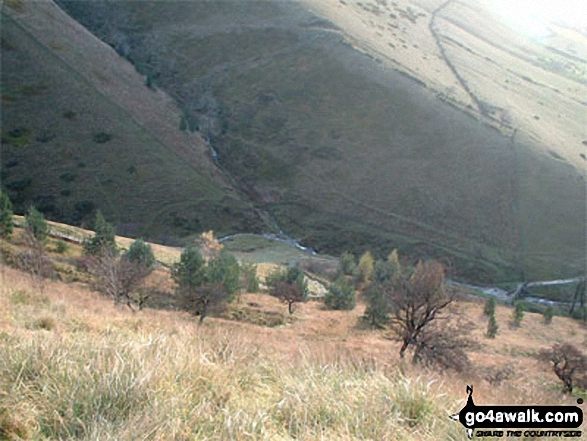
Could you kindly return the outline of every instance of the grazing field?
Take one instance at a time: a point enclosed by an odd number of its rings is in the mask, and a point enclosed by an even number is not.
[[[442,39],[445,55],[455,59],[452,71],[443,59],[432,64],[440,67],[418,73],[400,58],[394,61],[368,50],[369,44],[337,15],[347,8],[377,32],[405,32],[406,58],[424,50],[437,55],[440,50],[429,27],[434,2],[417,10],[402,4],[333,4],[314,2],[308,6],[327,19],[309,13],[305,3],[210,2],[150,3],[121,2],[109,9],[101,3],[59,2],[71,15],[133,62],[140,72],[151,73],[156,84],[176,99],[197,121],[201,134],[210,140],[217,153],[219,164],[245,194],[273,217],[285,232],[317,250],[336,254],[348,247],[356,252],[371,248],[385,255],[394,247],[409,256],[440,257],[455,264],[461,278],[483,282],[511,281],[520,277],[539,278],[580,273],[585,265],[585,183],[579,155],[580,139],[563,138],[546,149],[541,133],[558,133],[546,118],[530,116],[535,130],[519,122],[517,110],[511,110],[511,124],[504,105],[489,100],[491,92],[462,73],[471,90],[465,94],[453,74],[461,72],[462,56],[453,54],[456,39],[447,34],[448,21],[462,23],[463,6],[446,7],[432,28]],[[573,138],[582,130],[578,101],[583,80],[540,68],[540,76],[556,75],[563,98],[545,107],[544,117],[555,108],[567,108],[574,118],[563,124]],[[514,75],[524,75],[520,62],[514,65],[506,58],[519,56],[524,46],[513,55],[503,49],[501,40],[488,56],[502,68],[510,65]],[[394,21],[383,31],[369,16]],[[532,82],[527,88],[510,86],[526,95],[534,93]],[[427,80],[433,75],[444,87]],[[548,82],[536,74],[535,83]],[[423,35],[416,41],[414,28]]]

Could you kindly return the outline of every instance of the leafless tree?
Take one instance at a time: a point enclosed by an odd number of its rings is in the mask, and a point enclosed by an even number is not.
[[[400,358],[404,357],[406,351],[410,345],[416,345],[420,342],[421,347],[419,351],[421,356],[424,349],[426,339],[438,340],[432,330],[425,332],[432,322],[438,319],[446,308],[457,299],[456,290],[450,288],[445,285],[445,270],[443,265],[435,260],[430,262],[420,262],[410,271],[403,270],[388,282],[387,291],[390,308],[390,324],[402,341],[402,345],[400,349]]]
[[[500,367],[495,366],[486,368],[484,370],[484,378],[492,385],[499,386],[503,382],[508,380],[514,377],[516,372],[515,366],[511,364],[507,364],[506,366]]]
[[[116,304],[123,302],[133,311],[133,294],[139,291],[148,275],[153,271],[152,267],[143,265],[139,262],[130,262],[124,255],[120,255],[114,250],[109,249],[95,256],[87,256],[86,261],[86,266],[94,278],[96,288],[110,296]]]
[[[568,342],[563,344],[555,344],[551,349],[543,350],[539,353],[539,358],[551,363],[554,372],[563,383],[566,392],[571,392],[575,386],[579,386],[585,388],[587,387],[587,357],[578,349],[573,345]]]
[[[45,241],[37,238],[29,228],[25,228],[24,238],[25,250],[19,254],[18,259],[21,268],[29,274],[33,283],[38,291],[43,292],[45,287],[45,280],[54,276],[55,272],[53,265],[46,253],[46,248]]]
[[[222,283],[205,283],[194,289],[185,289],[179,288],[178,293],[181,306],[195,315],[199,315],[199,325],[201,325],[208,314],[213,309],[217,310],[224,308],[226,304],[226,293]]]
[[[471,369],[471,363],[467,353],[469,351],[478,348],[478,344],[470,337],[470,333],[473,327],[471,323],[456,322],[439,324],[438,322],[432,322],[422,330],[415,341],[414,346],[413,362],[431,366],[439,367],[444,370],[448,369],[452,369],[458,372],[464,372]]]

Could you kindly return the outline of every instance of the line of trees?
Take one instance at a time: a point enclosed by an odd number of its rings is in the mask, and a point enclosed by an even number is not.
[[[438,261],[421,261],[413,265],[401,261],[395,249],[385,260],[375,260],[368,251],[357,262],[352,254],[344,252],[339,261],[339,270],[324,299],[325,306],[330,309],[351,310],[355,308],[357,291],[362,292],[366,305],[364,319],[372,326],[391,330],[400,343],[399,355],[402,359],[411,352],[412,362],[463,371],[471,367],[467,352],[478,346],[470,337],[471,325],[451,307],[459,298],[457,291],[445,283],[446,268]],[[241,264],[232,254],[228,254],[210,231],[202,234],[196,246],[187,246],[171,269],[171,277],[175,284],[175,295],[180,306],[198,316],[200,325],[212,311],[219,312],[236,299],[242,288],[252,293],[260,290],[255,265]],[[80,263],[92,276],[95,287],[111,297],[116,304],[123,303],[133,310],[142,308],[149,295],[144,283],[158,266],[151,246],[140,239],[134,241],[128,250],[122,250],[116,243],[116,230],[98,210],[95,218],[94,235],[83,243],[83,254]],[[23,239],[25,250],[19,254],[18,261],[42,290],[44,280],[54,274],[54,267],[47,255],[49,228],[42,214],[31,205],[25,216]],[[565,343],[540,352],[539,358],[548,362],[568,393],[578,387],[587,388],[587,357],[573,345]],[[299,267],[276,270],[266,278],[268,293],[286,304],[290,314],[294,313],[296,304],[307,301],[309,292],[305,274]],[[0,191],[0,236],[9,238],[12,233],[12,206],[6,194]],[[499,328],[495,319],[496,301],[492,296],[485,304],[484,313],[488,318],[486,337],[495,338]],[[519,328],[524,316],[523,304],[518,302],[512,312],[512,327]],[[544,321],[548,324],[552,321],[553,309],[544,310]]]

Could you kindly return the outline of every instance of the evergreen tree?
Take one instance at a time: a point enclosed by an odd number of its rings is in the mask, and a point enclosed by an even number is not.
[[[178,286],[176,292],[181,303],[195,314],[200,316],[200,325],[212,307],[223,307],[226,302],[231,302],[239,287],[240,265],[231,253],[223,252],[207,261],[198,249],[190,245],[182,253],[179,261],[172,268],[172,277]]]
[[[359,284],[364,284],[369,283],[373,274],[374,268],[374,260],[372,254],[368,251],[362,255],[356,268],[355,267],[354,275],[355,281]]]
[[[239,288],[240,266],[236,258],[228,252],[222,251],[218,256],[210,260],[208,263],[206,274],[206,281],[210,284],[221,284],[227,296],[227,301],[231,301]]]
[[[129,250],[125,253],[125,257],[129,262],[138,264],[146,268],[152,268],[156,265],[156,260],[151,246],[140,239],[133,242],[129,248]]]
[[[329,286],[329,290],[325,297],[325,304],[328,308],[338,310],[353,310],[356,305],[356,299],[353,285],[351,284],[347,278],[342,277]]]
[[[242,285],[246,292],[251,293],[259,293],[259,281],[257,277],[257,266],[253,264],[249,263],[243,263],[241,266],[241,273],[243,280]]]
[[[177,285],[180,292],[184,295],[193,295],[199,286],[206,282],[206,274],[205,261],[199,250],[192,246],[188,246],[182,253],[179,261],[173,265],[171,273],[172,274],[172,278]]]
[[[385,283],[374,282],[369,286],[365,292],[365,298],[367,305],[364,316],[373,326],[382,327],[388,322],[391,309],[388,296],[388,286],[389,282]]]
[[[392,269],[394,276],[399,276],[401,272],[401,266],[399,258],[399,254],[397,249],[394,249],[390,254],[387,259],[387,261]]]
[[[25,216],[25,228],[28,233],[40,244],[45,245],[47,241],[48,237],[49,231],[48,225],[42,213],[41,213],[33,206],[31,206]]]
[[[518,301],[515,305],[512,318],[513,324],[516,328],[520,327],[524,316],[525,309],[523,303],[519,302]]]
[[[13,217],[12,204],[7,194],[0,190],[0,237],[8,237],[12,234],[13,228]]]
[[[354,255],[348,251],[344,251],[339,260],[339,269],[343,275],[352,275],[354,270],[356,266],[356,260]]]
[[[487,337],[492,339],[496,337],[499,327],[496,320],[495,315],[491,314],[489,317],[487,331],[486,335]]]
[[[393,266],[387,261],[381,260],[377,260],[374,265],[373,276],[373,281],[376,282],[383,283],[389,280],[393,277],[395,272]]]
[[[97,210],[94,227],[95,235],[84,242],[84,253],[88,255],[97,255],[106,252],[111,252],[117,255],[118,251],[115,239],[115,235],[116,231],[113,225],[107,222],[101,212]]]
[[[493,316],[495,313],[496,306],[496,302],[495,298],[491,295],[486,301],[484,308],[484,315],[488,316],[489,317]]]

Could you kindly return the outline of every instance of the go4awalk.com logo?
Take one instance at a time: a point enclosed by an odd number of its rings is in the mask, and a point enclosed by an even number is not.
[[[524,437],[528,438],[553,437],[581,438],[582,434],[581,430],[577,430],[583,422],[583,412],[578,406],[475,406],[472,396],[473,390],[472,386],[467,386],[468,401],[461,411],[449,417],[454,420],[458,421],[464,426],[470,439],[475,435],[479,437],[489,436],[494,437]],[[578,399],[577,403],[582,404],[584,400]]]

